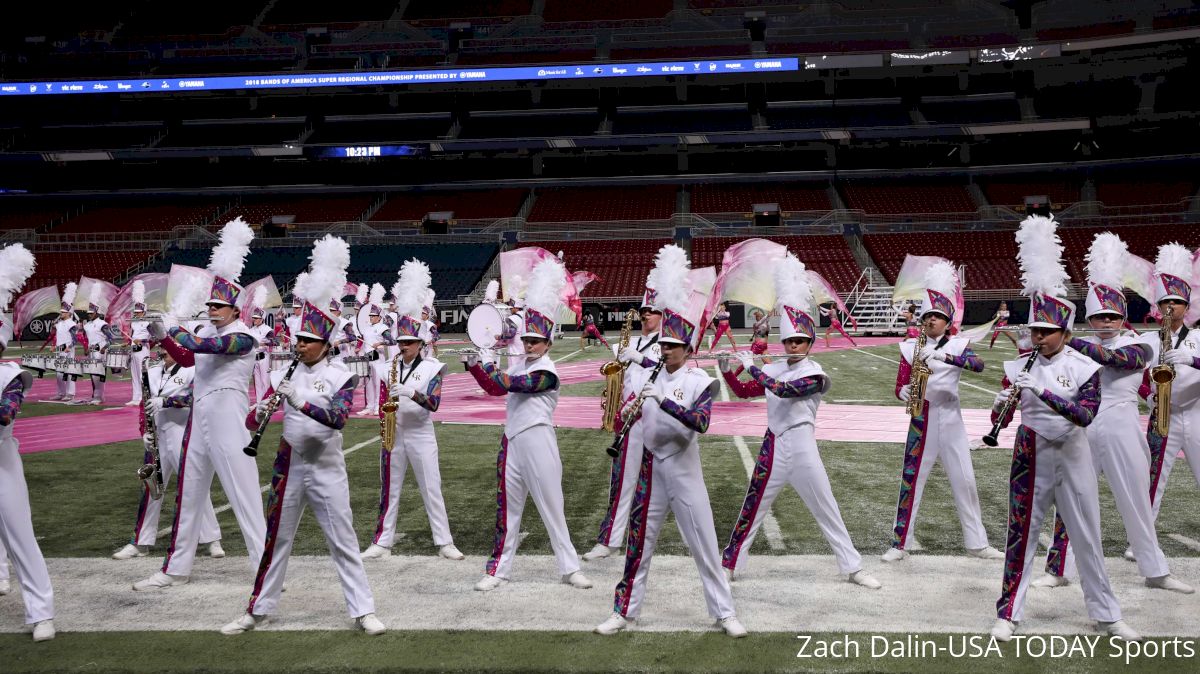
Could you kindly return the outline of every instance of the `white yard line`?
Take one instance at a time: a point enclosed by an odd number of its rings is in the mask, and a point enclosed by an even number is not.
[[[553,363],[558,363],[570,358],[573,356],[578,354],[582,352],[582,349],[580,349],[560,358],[554,360]]]
[[[1200,541],[1175,533],[1171,533],[1167,535],[1172,539],[1182,544],[1192,550],[1200,552]]]
[[[771,550],[785,550],[780,527],[771,509],[766,515],[762,524],[762,529]],[[741,458],[748,477],[753,476],[755,461],[743,436],[733,435],[733,441]],[[714,366],[714,373],[720,385],[721,399],[724,403],[730,401],[729,391],[717,366]]]
[[[887,361],[898,365],[900,361],[863,350],[859,348],[855,348],[854,351]],[[991,394],[995,395],[1000,392],[996,390],[992,390],[960,380],[960,385],[968,387]]]
[[[377,435],[372,438],[357,444],[344,450],[344,455],[348,455],[368,445],[379,441],[381,437]],[[215,508],[214,512],[218,515],[231,509],[231,505],[227,503],[226,504]],[[171,533],[172,527],[168,526],[159,530],[156,535],[163,536]],[[260,488],[260,493],[266,493],[270,487],[270,482]]]

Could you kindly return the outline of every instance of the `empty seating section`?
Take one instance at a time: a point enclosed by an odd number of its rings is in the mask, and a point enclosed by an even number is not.
[[[10,151],[25,151],[30,150],[45,151],[98,150],[149,147],[153,141],[164,133],[165,127],[160,124],[138,124],[134,125],[101,125],[55,126],[16,132]]]
[[[548,47],[537,49],[524,49],[515,51],[511,48],[499,50],[495,48],[476,48],[462,47],[459,52],[455,65],[529,64],[564,64],[586,62],[594,60],[596,53],[594,47],[582,49],[567,49]]]
[[[620,239],[614,240],[523,242],[520,247],[537,246],[555,253],[563,250],[565,266],[572,271],[589,271],[601,278],[587,286],[582,296],[591,298],[640,296],[644,292],[646,278],[653,265],[656,252],[664,245],[671,243],[669,238],[655,239]]]
[[[356,23],[364,21],[384,21],[391,17],[397,5],[396,0],[356,0],[352,3],[337,4],[313,3],[307,0],[276,0],[271,6],[263,20],[264,24],[308,24],[325,25],[329,23]]]
[[[632,110],[628,109],[618,111],[613,121],[612,134],[667,134],[687,132],[748,131],[752,130],[752,119],[746,108],[734,109],[679,109]]]
[[[441,0],[410,0],[404,10],[403,18],[410,21],[431,22],[444,22],[457,18],[508,17],[527,15],[532,11],[533,0],[457,0],[449,4]]]
[[[1020,108],[1015,98],[1010,98],[995,100],[973,100],[968,97],[955,100],[938,100],[921,103],[919,107],[927,122],[938,124],[976,124],[1006,122],[1016,122],[1020,120]]]
[[[329,120],[323,125],[318,127],[310,137],[306,140],[306,144],[355,144],[364,143],[379,144],[426,140],[435,140],[446,136],[451,126],[450,113],[435,113],[384,119],[373,118],[367,119]]]
[[[763,237],[784,245],[811,269],[821,274],[839,291],[850,291],[860,275],[861,270],[843,237],[836,235],[781,235]],[[741,241],[745,237],[702,237],[693,240],[692,253],[693,267],[714,266],[720,269],[725,251],[731,246]]]
[[[231,210],[225,220],[240,216],[252,225],[260,225],[266,222],[273,216],[295,216],[293,224],[358,221],[378,195],[331,196],[297,197],[245,198],[240,205]]]
[[[862,210],[870,214],[964,213],[974,213],[977,208],[964,186],[952,184],[918,183],[902,184],[882,184],[848,181],[841,183],[842,193],[849,208]]]
[[[890,283],[894,283],[902,262],[907,254],[941,256],[966,267],[965,286],[971,289],[1009,289],[1021,287],[1016,259],[1017,250],[1013,231],[956,231],[952,234],[945,232],[884,234],[868,234],[863,236],[864,246]]]
[[[754,203],[778,203],[781,212],[790,212],[816,210],[830,210],[831,206],[826,189],[822,184],[806,185],[783,183],[762,183],[758,184],[698,184],[692,189],[691,202],[691,211],[698,214],[721,213],[750,213]]]
[[[83,275],[108,281],[112,281],[131,267],[159,251],[153,250],[94,251],[82,252],[47,252],[38,249],[35,253],[37,261],[36,271],[25,286],[24,291],[57,284],[61,290],[63,285],[68,282],[77,282]]]
[[[1184,210],[1186,204],[1185,200],[1195,196],[1198,184],[1183,171],[1173,174],[1149,175],[1117,175],[1107,176],[1099,175],[1095,177],[1097,199],[1107,207],[1139,205],[1153,205],[1164,207],[1155,210]]]
[[[537,199],[528,218],[529,223],[558,223],[576,221],[663,220],[670,218],[675,209],[675,185],[650,185],[644,186],[610,187],[554,187],[537,190]]]
[[[1167,227],[1160,225],[1131,225],[1127,226],[1086,227],[1060,227],[1059,233],[1064,245],[1064,257],[1067,261],[1068,270],[1076,283],[1086,283],[1086,267],[1085,256],[1096,234],[1107,231],[1117,234],[1128,246],[1130,252],[1151,262],[1155,260],[1159,246],[1171,242],[1178,242],[1190,248],[1200,247],[1200,227]]]
[[[178,226],[200,225],[209,219],[216,217],[225,207],[219,203],[211,201],[179,199],[165,203],[109,204],[99,203],[86,206],[82,212],[69,218],[52,229],[49,233],[60,234],[118,232],[160,232],[169,231]]]
[[[0,201],[0,230],[31,229],[38,229],[63,218],[68,214],[70,207],[66,205],[46,202],[17,202],[10,199]]]
[[[620,21],[663,17],[673,9],[674,4],[673,0],[612,0],[600,3],[578,2],[578,0],[546,0],[542,18],[547,22]]]
[[[1135,20],[1117,22],[1042,29],[1036,32],[1037,39],[1043,41],[1049,41],[1071,39],[1092,38],[1132,33],[1135,27]]]
[[[292,120],[282,120],[265,124],[263,120],[233,120],[203,124],[183,124],[172,128],[158,146],[167,147],[182,147],[278,145],[285,142],[296,142],[305,130],[305,121],[299,118]]]
[[[263,8],[265,3],[258,0],[208,0],[203,11],[189,12],[180,12],[169,3],[138,3],[135,11],[122,21],[122,26],[116,37],[127,39],[135,39],[145,35],[221,34],[231,27],[249,25]]]
[[[560,111],[536,111],[532,112],[508,111],[489,113],[478,113],[464,120],[460,134],[461,138],[478,139],[495,138],[585,136],[592,135],[598,129],[600,118],[595,110],[562,110]]]
[[[406,222],[416,225],[427,213],[453,211],[457,220],[476,219],[496,219],[516,216],[527,194],[525,189],[499,189],[495,190],[465,191],[449,193],[434,193],[400,192],[390,194],[381,208],[371,217],[370,222]]]
[[[1025,196],[1047,196],[1056,210],[1060,210],[1066,206],[1080,201],[1081,184],[1077,179],[1048,176],[1044,179],[1004,178],[993,178],[980,181],[980,185],[990,204],[994,206],[1003,206],[1016,209],[1023,209]]]

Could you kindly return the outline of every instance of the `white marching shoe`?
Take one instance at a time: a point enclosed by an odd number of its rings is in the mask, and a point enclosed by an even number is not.
[[[593,629],[594,633],[602,635],[612,635],[626,629],[630,622],[624,617],[618,613],[614,612],[610,617]]]
[[[38,642],[50,640],[54,639],[56,635],[56,631],[52,619],[37,622],[34,626],[32,635],[33,641]]]
[[[881,557],[881,561],[886,562],[891,562],[900,561],[906,559],[908,555],[908,552],[902,549],[893,547],[888,549]]]
[[[979,549],[967,549],[966,551],[969,556],[980,559],[995,560],[1001,560],[1005,559],[1005,553],[989,545]]]
[[[611,547],[603,544],[597,543],[591,550],[581,556],[584,561],[594,561],[606,558],[620,551],[620,547]]]
[[[475,591],[487,592],[498,588],[502,583],[504,579],[491,575],[484,575],[474,586]]]
[[[208,544],[208,553],[209,557],[217,559],[224,558],[226,554],[221,545],[221,543],[219,540],[213,541]]]
[[[7,595],[11,590],[10,581],[7,579],[0,579],[0,596]]]
[[[440,556],[446,559],[458,561],[465,559],[465,555],[460,551],[459,551],[455,545],[451,543],[452,544],[447,544],[440,547],[438,552]]]
[[[134,583],[132,588],[136,591],[141,591],[163,589],[173,586],[186,584],[190,581],[190,576],[173,576],[159,571],[150,577],[141,581]]]
[[[392,556],[390,548],[372,544],[361,554],[361,559],[365,560],[370,559],[378,559]]]
[[[115,560],[126,560],[139,557],[144,557],[147,553],[143,547],[131,544],[127,544],[111,555],[111,558]]]
[[[1124,559],[1132,562],[1136,562],[1137,560],[1136,556],[1131,547],[1127,547],[1123,554]]]
[[[267,615],[258,616],[248,613],[241,616],[237,619],[223,626],[220,631],[222,634],[230,636],[237,635],[253,630],[267,621]]]
[[[1045,588],[1053,588],[1066,586],[1070,584],[1070,580],[1064,576],[1059,576],[1051,574],[1045,574],[1031,581],[1031,586]]]
[[[355,619],[355,625],[368,635],[373,636],[379,635],[386,632],[386,628],[382,622],[378,619],[374,613],[369,613]]]
[[[1182,594],[1192,594],[1196,591],[1193,587],[1176,579],[1169,574],[1164,576],[1153,578],[1146,578],[1145,583],[1147,587],[1166,590],[1176,592]]]
[[[740,622],[736,616],[731,616],[717,621],[722,630],[729,636],[733,638],[741,638],[748,635],[748,631]]]
[[[996,621],[990,631],[991,637],[998,641],[1007,642],[1011,640],[1017,628],[1016,623],[999,617]]]
[[[855,584],[871,589],[879,589],[883,586],[877,579],[861,570],[849,574],[848,578],[849,582]]]
[[[1112,622],[1098,622],[1097,624],[1100,630],[1125,641],[1130,641],[1137,642],[1142,641],[1142,636],[1121,620]]]
[[[592,581],[579,571],[577,571],[563,576],[562,582],[578,589],[589,589],[593,587]]]

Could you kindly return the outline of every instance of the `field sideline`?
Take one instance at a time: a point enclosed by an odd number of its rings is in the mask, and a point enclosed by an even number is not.
[[[415,671],[736,671],[791,670],[955,671],[964,665],[948,659],[874,659],[796,660],[795,637],[805,628],[802,607],[789,605],[798,625],[760,629],[747,617],[752,638],[738,643],[706,630],[699,596],[680,596],[678,604],[700,605],[700,621],[685,631],[636,631],[609,641],[575,631],[576,615],[569,630],[523,631],[519,612],[501,630],[423,631],[400,628],[369,644],[341,630],[348,627],[336,588],[329,588],[338,618],[326,624],[329,631],[269,631],[231,640],[209,631],[155,632],[71,632],[72,616],[59,610],[60,637],[49,644],[30,644],[26,634],[0,633],[1,671],[124,670],[240,671],[268,667],[313,671],[408,669]],[[73,558],[103,570],[96,582],[128,585],[152,565],[151,559],[124,563],[104,559],[130,538],[139,486],[133,472],[141,458],[140,442],[122,442],[23,455],[39,542],[53,569]],[[868,570],[894,585],[905,585],[904,566],[883,570],[878,558],[889,542],[903,447],[898,443],[826,441],[819,444],[844,519]],[[441,423],[436,425],[447,508],[456,544],[470,557],[466,562],[432,562],[451,566],[467,595],[491,546],[494,519],[495,459],[500,427]],[[568,524],[578,552],[589,550],[607,503],[609,435],[596,429],[558,428]],[[813,353],[835,382],[824,404],[899,406],[892,393],[897,350],[893,345]],[[709,435],[701,440],[702,460],[720,542],[726,541],[740,507],[747,483],[746,454],[756,455],[761,437]],[[1162,547],[1184,582],[1200,584],[1200,493],[1185,461],[1178,463],[1158,523]],[[400,558],[366,566],[382,613],[404,615],[404,626],[421,620],[404,612],[405,594],[388,592],[391,571],[402,575],[426,563],[435,552],[414,480],[405,480],[398,529],[406,534],[393,549]],[[363,548],[373,533],[378,501],[378,421],[354,417],[346,428],[347,462],[355,524]],[[796,493],[786,489],[772,508],[779,535],[757,537],[752,553],[790,559],[823,558],[828,577],[834,568],[828,547]],[[1198,597],[1154,592],[1140,601],[1146,589],[1118,583],[1134,566],[1118,558],[1125,546],[1122,525],[1102,477],[1101,500],[1103,540],[1118,599],[1131,599],[1126,618],[1136,629],[1157,604],[1191,608],[1191,616],[1200,615]],[[961,534],[944,473],[938,467],[927,485],[916,534],[926,549],[901,565],[962,558]],[[1009,451],[988,449],[972,452],[986,527],[993,546],[1004,547]],[[963,407],[986,409],[999,387],[999,360],[1016,356],[1013,348],[977,348],[989,366],[982,374],[964,374]],[[1008,659],[987,664],[1009,671],[1104,671],[1121,663],[1106,658],[1056,660]],[[238,577],[245,552],[231,512],[219,513],[227,553],[242,560],[198,560],[194,580],[201,581],[219,565]],[[600,596],[610,597],[620,569],[608,559],[601,569],[583,565],[597,585],[580,605],[601,606]],[[551,551],[539,517],[527,506],[521,555],[547,555]],[[311,515],[303,518],[294,555],[325,556],[325,543]],[[568,335],[550,354],[563,363],[594,361],[597,368],[605,352],[598,346],[577,353],[578,341]],[[535,573],[536,561],[517,556],[513,582],[496,593],[550,580]],[[0,597],[0,630],[19,630],[21,612],[19,595]],[[1075,587],[1040,607],[1076,617],[1084,612]],[[653,573],[644,618],[675,604],[666,588],[656,589]],[[983,573],[971,589],[993,603],[1001,582],[998,562],[993,574]],[[664,527],[658,554],[686,555],[676,527]],[[186,611],[183,592],[157,593],[152,601],[166,611]],[[70,414],[96,408],[29,403],[28,414]],[[305,586],[292,584],[281,608],[303,614]],[[600,381],[565,385],[563,396],[598,396]],[[136,610],[142,599],[130,596],[127,603],[95,608],[118,614]],[[735,585],[735,596],[769,588],[749,578]],[[781,583],[831,582],[830,578],[783,574]],[[273,452],[259,452],[260,479],[269,477]],[[985,612],[960,631],[985,631],[991,620]],[[1178,636],[1200,637],[1200,622],[1179,626]],[[680,575],[696,580],[689,559],[679,559]],[[1140,666],[1167,671],[1170,661],[1152,660]],[[599,623],[606,615],[588,607],[587,623]],[[233,619],[243,604],[231,601],[223,619]],[[279,426],[274,426],[262,446],[276,446]],[[1031,612],[1047,596],[1030,594]],[[550,584],[546,592],[560,594],[574,591]],[[250,593],[231,579],[235,597]],[[226,503],[214,482],[214,504]],[[150,556],[160,559],[163,539]],[[842,638],[832,627],[821,634]]]

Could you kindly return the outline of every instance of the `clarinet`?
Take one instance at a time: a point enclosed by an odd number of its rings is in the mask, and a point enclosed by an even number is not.
[[[268,401],[267,408],[265,414],[250,443],[242,450],[245,454],[251,457],[257,456],[259,443],[270,421],[271,417],[277,409],[282,397],[281,393],[275,392]],[[290,380],[300,361],[298,354],[293,360],[280,383]]]
[[[606,450],[607,454],[611,457],[615,458],[619,455],[621,448],[625,441],[634,423],[634,419],[640,411],[643,404],[645,396],[639,393],[632,403],[628,413],[628,417],[629,421],[623,425],[621,432],[616,435],[612,443]],[[659,360],[652,371],[647,383],[653,384],[665,363],[665,358]]]
[[[1020,396],[1020,391],[1015,390],[1005,401],[999,413],[997,420],[989,434],[983,437],[983,443],[990,447],[996,447],[998,444],[998,437],[1001,431],[1003,422],[1011,412],[1013,407],[1019,402]],[[1020,373],[1026,373],[1030,372],[1041,350],[1041,345],[1035,345]]]

